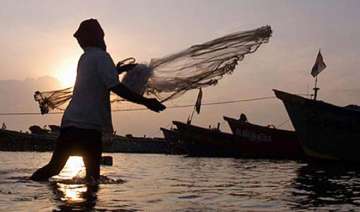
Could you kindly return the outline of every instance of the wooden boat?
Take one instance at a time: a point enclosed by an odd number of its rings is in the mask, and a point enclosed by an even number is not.
[[[193,156],[220,157],[235,157],[258,158],[295,159],[299,159],[301,156],[287,152],[277,146],[274,146],[272,142],[266,141],[253,141],[245,137],[222,132],[218,129],[210,129],[183,123],[177,121],[173,121],[178,130],[179,140],[183,143],[188,155]]]
[[[3,151],[48,151],[52,150],[55,146],[55,141],[57,137],[58,136],[50,133],[46,134],[34,134],[15,131],[14,130],[0,129],[0,150]]]
[[[164,136],[164,139],[169,143],[177,143],[178,141],[178,136],[176,131],[172,129],[160,128],[160,129],[162,132]]]
[[[135,137],[131,135],[122,136],[118,135],[113,135],[110,142],[105,146],[103,146],[103,151],[106,152],[112,152],[131,153],[135,153],[158,154],[169,154],[169,146],[167,142],[162,138],[158,138],[154,137],[155,138],[147,137]]]
[[[295,128],[306,155],[312,158],[319,159],[336,160],[355,161],[360,162],[360,157],[359,151],[360,147],[360,111],[357,106],[351,105],[353,106],[340,107],[322,101],[318,101],[287,93],[282,91],[274,90],[276,96],[283,102],[294,127]]]
[[[295,131],[285,130],[281,129],[277,129],[272,125],[266,126],[262,126],[250,123],[244,120],[236,119],[224,116],[224,120],[228,123],[233,134],[242,137],[246,138],[253,142],[262,143],[266,142],[272,144],[272,148],[277,150],[273,150],[284,155],[291,155],[296,158],[300,158],[304,156],[304,153]]]
[[[30,133],[26,133],[15,131],[10,130],[0,129],[0,151],[51,151],[54,149],[58,135],[55,133],[44,133],[40,134]],[[161,138],[157,138],[139,137],[128,136],[110,135],[110,140],[106,142],[103,142],[103,152],[110,152],[133,153],[146,153],[165,154],[169,154],[170,152],[169,144],[165,140]]]
[[[160,128],[164,136],[165,141],[169,144],[169,153],[172,154],[186,154],[186,152],[183,145],[179,139],[177,129],[172,129]]]

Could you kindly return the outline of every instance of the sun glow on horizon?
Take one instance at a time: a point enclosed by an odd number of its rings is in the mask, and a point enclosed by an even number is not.
[[[76,69],[77,67],[76,62],[68,60],[63,63],[56,68],[56,77],[60,82],[62,86],[66,87],[70,87],[74,85],[76,78]]]

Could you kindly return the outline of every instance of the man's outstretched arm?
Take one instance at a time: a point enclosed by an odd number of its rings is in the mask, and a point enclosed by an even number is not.
[[[146,98],[134,92],[129,89],[124,85],[120,83],[119,83],[115,86],[110,88],[110,90],[118,95],[123,98],[131,102],[144,105],[145,106],[151,110],[157,112],[159,112],[165,109],[166,107],[156,99],[154,98]]]

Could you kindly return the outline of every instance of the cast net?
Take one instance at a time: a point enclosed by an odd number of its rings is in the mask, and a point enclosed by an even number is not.
[[[164,102],[178,97],[190,90],[214,85],[226,74],[231,74],[235,69],[239,61],[243,60],[245,55],[253,53],[263,44],[268,42],[271,35],[272,31],[270,26],[264,26],[257,29],[230,34],[202,44],[194,45],[184,50],[174,54],[157,59],[152,59],[149,64],[138,64],[131,70],[127,71],[121,82],[130,89],[142,95],[155,97],[162,102]],[[42,113],[47,113],[52,110],[57,109],[62,110],[65,104],[71,99],[72,93],[72,88],[66,88],[66,89],[42,92],[37,91],[34,96],[40,107]],[[124,101],[123,99],[112,95],[111,100],[112,103]]]

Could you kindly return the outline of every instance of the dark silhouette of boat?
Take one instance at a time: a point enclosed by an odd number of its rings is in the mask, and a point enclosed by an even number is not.
[[[304,153],[295,131],[285,130],[281,129],[277,129],[274,125],[263,126],[251,123],[247,121],[247,118],[240,119],[236,119],[224,116],[224,120],[228,123],[233,134],[238,136],[243,137],[253,142],[262,143],[269,143],[274,152],[277,152],[279,155],[282,154],[287,157],[298,158],[304,157]],[[246,117],[243,113],[241,117]]]
[[[296,95],[277,90],[274,90],[276,97],[282,100],[294,127],[295,128],[306,155],[312,158],[319,159],[353,161],[360,162],[360,156],[359,152],[360,146],[360,111],[358,106],[352,105],[344,107],[337,106],[321,101],[309,99]]]
[[[183,145],[188,155],[192,156],[215,157],[230,157],[253,158],[283,159],[298,159],[302,158],[302,155],[292,153],[278,146],[274,146],[273,142],[266,140],[259,140],[255,141],[248,138],[220,131],[218,128],[205,128],[184,123],[177,121],[173,121],[177,128],[178,138]]]
[[[53,149],[55,145],[55,141],[57,136],[51,133],[44,133],[40,134],[24,132],[20,132],[12,130],[4,129],[0,129],[0,151],[49,151]]]
[[[186,154],[186,149],[185,151],[184,146],[179,139],[178,133],[177,129],[172,129],[160,128],[164,136],[165,141],[169,144],[169,148],[170,154]]]
[[[0,129],[0,151],[53,151],[55,146],[58,135],[58,129],[56,126],[52,126],[51,129],[55,129],[55,131],[51,130],[43,130],[36,127],[32,127],[31,133],[27,132],[22,132],[11,130],[4,129]],[[115,135],[110,134],[108,139],[103,136],[103,152],[116,152],[127,153],[168,154],[172,153],[170,151],[169,145],[164,139],[160,138],[140,137],[136,137],[129,135],[125,136]]]
[[[164,139],[169,143],[174,144],[172,143],[177,143],[178,141],[178,136],[176,130],[177,129],[172,129],[160,128],[160,129],[162,132],[164,136]]]

